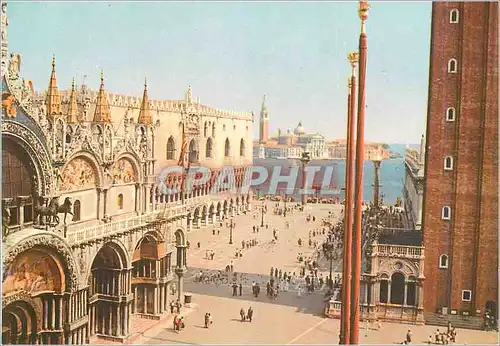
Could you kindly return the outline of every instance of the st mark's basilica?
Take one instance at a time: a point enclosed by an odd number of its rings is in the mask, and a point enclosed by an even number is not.
[[[156,101],[148,99],[147,83],[138,82],[140,97],[111,94],[105,90],[105,71],[91,78],[100,78],[100,90],[92,91],[85,85],[68,85],[68,91],[58,89],[55,56],[47,67],[48,89],[36,92],[28,76],[22,76],[21,56],[7,49],[7,5],[2,3],[2,35],[1,58],[2,88],[2,207],[3,251],[2,342],[8,344],[86,344],[97,338],[124,342],[133,332],[130,321],[133,314],[144,318],[157,319],[170,312],[171,301],[183,300],[183,276],[186,271],[186,254],[189,232],[249,210],[251,198],[249,193],[223,191],[216,194],[209,193],[218,182],[217,173],[225,166],[235,167],[235,174],[230,176],[238,188],[247,180],[247,169],[252,163],[252,113],[220,110],[203,105],[194,98],[190,86],[182,100]],[[184,154],[189,167],[200,166],[210,167],[212,176],[207,183],[189,191],[181,189],[186,173],[170,174],[160,181],[159,172],[165,167],[183,162]],[[159,185],[177,189],[161,189]]]

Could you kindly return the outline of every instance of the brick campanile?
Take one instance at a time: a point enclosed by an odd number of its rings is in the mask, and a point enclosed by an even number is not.
[[[424,311],[433,313],[444,307],[456,310],[459,314],[465,309],[472,315],[483,316],[486,307],[494,308],[497,314],[498,282],[498,28],[498,2],[433,2],[432,7],[432,18],[428,106],[423,225],[425,253]]]
[[[259,139],[259,143],[263,143],[267,142],[269,134],[269,117],[267,108],[266,103],[266,95],[264,95],[263,98],[260,115]]]

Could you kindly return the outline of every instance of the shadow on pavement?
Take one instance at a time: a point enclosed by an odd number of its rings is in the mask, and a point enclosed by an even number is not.
[[[325,300],[323,291],[317,291],[310,294],[303,292],[299,298],[294,285],[290,285],[290,291],[286,292],[282,291],[275,300],[271,299],[266,296],[266,284],[271,276],[248,273],[238,273],[238,278],[237,283],[242,283],[242,296],[239,295],[239,289],[237,297],[232,295],[233,291],[230,283],[223,283],[219,284],[194,282],[193,276],[184,282],[184,291],[194,294],[204,295],[252,302],[257,302],[294,307],[296,308],[296,312],[314,315],[324,317]],[[254,281],[260,284],[261,290],[258,298],[253,296],[251,286]],[[200,268],[196,268],[190,267],[188,271],[192,274],[201,272],[206,273],[214,273],[217,271]],[[193,302],[196,302],[196,296],[193,296]]]

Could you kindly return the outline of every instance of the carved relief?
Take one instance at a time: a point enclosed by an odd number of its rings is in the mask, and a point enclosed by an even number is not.
[[[17,111],[14,103],[15,101],[15,97],[5,90],[2,94],[2,106],[3,112],[6,117],[14,118],[16,115]]]
[[[132,164],[128,159],[122,158],[115,164],[113,175],[113,180],[114,184],[124,184],[138,181],[137,180],[136,173],[134,168]]]
[[[41,291],[55,291],[59,293],[63,291],[61,276],[56,263],[51,255],[37,250],[29,250],[16,258],[14,262],[9,269],[3,282],[3,295],[15,291],[23,290],[31,294],[34,294]]]
[[[86,188],[95,187],[96,183],[96,178],[95,171],[89,161],[83,158],[75,158],[68,163],[63,169],[62,176],[61,191],[65,191],[72,190],[79,188]]]
[[[19,244],[17,244],[11,249],[5,253],[3,266],[4,269],[3,274],[5,279],[7,273],[9,273],[9,269],[19,255],[37,246],[45,247],[53,249],[58,255],[62,257],[62,264],[65,269],[66,276],[64,281],[66,285],[65,286],[66,291],[74,291],[78,290],[78,278],[76,274],[76,267],[72,255],[64,243],[56,236],[48,234],[43,234],[37,235],[28,238]]]

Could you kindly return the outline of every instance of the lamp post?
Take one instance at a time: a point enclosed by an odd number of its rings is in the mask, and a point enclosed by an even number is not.
[[[367,65],[367,36],[365,30],[365,22],[368,17],[368,13],[370,6],[366,0],[360,0],[358,13],[361,21],[361,31],[359,39],[359,77],[358,102],[358,109],[356,151],[355,204],[354,239],[353,253],[354,263],[353,267],[352,306],[351,304],[352,313],[350,333],[350,344],[358,344],[359,340],[359,327],[360,311],[359,307],[360,293],[361,266],[362,238],[362,212],[363,190],[364,145],[365,95],[366,63]]]
[[[261,227],[264,227],[264,215],[265,205],[263,200],[261,208]]]
[[[233,229],[235,226],[234,220],[231,217],[229,225],[230,229],[230,233],[229,244],[232,245],[233,243]]]
[[[300,161],[301,161],[303,165],[302,184],[302,203],[303,207],[307,202],[306,189],[306,168],[307,164],[311,161],[310,154],[309,152],[303,152]]]
[[[287,209],[286,205],[287,201],[287,195],[285,190],[284,197],[284,211],[283,216],[286,217]]]
[[[358,59],[358,53],[354,52],[347,55],[351,66],[351,76],[349,80],[348,99],[347,136],[346,161],[346,177],[345,188],[344,211],[344,235],[342,285],[341,329],[340,338],[340,344],[349,344],[351,309],[351,275],[352,268],[351,263],[353,212],[354,184],[354,156],[355,134],[355,125],[356,81],[355,70]]]

